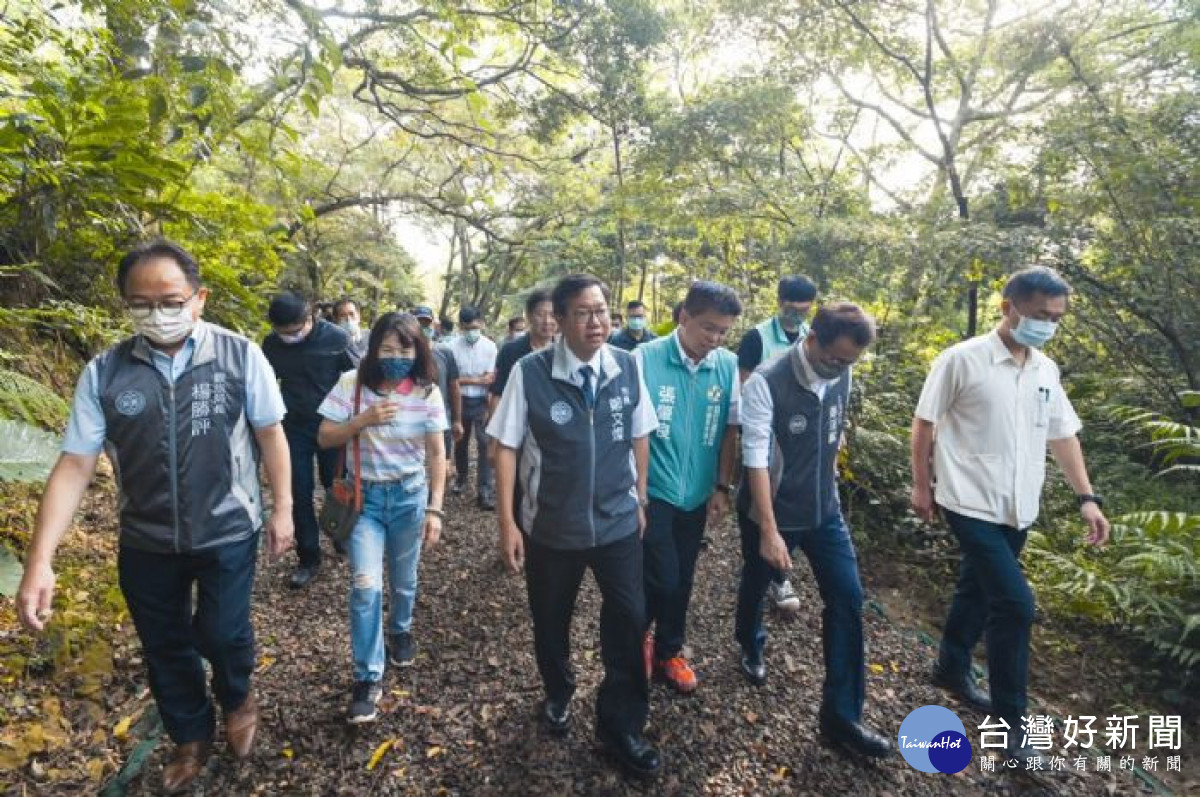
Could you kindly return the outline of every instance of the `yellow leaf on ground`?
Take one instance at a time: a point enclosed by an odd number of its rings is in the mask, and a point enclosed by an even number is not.
[[[445,751],[442,747],[435,745],[429,748],[426,752],[426,756],[430,759],[443,755]]]
[[[127,737],[132,723],[137,714],[130,714],[119,721],[113,728],[113,734],[116,739],[123,740]]]
[[[269,668],[275,663],[275,658],[268,656],[263,656],[259,661],[255,671],[256,674],[262,673]]]
[[[387,753],[396,743],[396,739],[388,739],[380,744],[376,749],[365,767],[369,771],[374,770],[379,763]]]
[[[868,666],[870,671],[874,674],[879,675],[883,673],[885,668],[882,664],[873,663]]]
[[[293,749],[289,747],[284,747],[281,753],[284,757],[290,760],[294,758],[294,753]]]

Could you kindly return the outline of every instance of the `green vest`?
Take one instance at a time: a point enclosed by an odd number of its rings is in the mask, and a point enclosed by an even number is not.
[[[779,321],[777,316],[773,316],[755,327],[760,335],[762,343],[762,355],[759,365],[767,362],[788,349],[792,344],[788,339]],[[808,334],[808,324],[802,322],[797,340],[801,340]]]
[[[675,332],[640,346],[638,350],[643,366],[643,376],[658,419],[658,430],[650,436],[649,496],[686,511],[694,510],[709,498],[716,482],[720,447],[726,430],[733,389],[738,389],[737,356],[723,348],[716,349],[693,374],[684,363]]]

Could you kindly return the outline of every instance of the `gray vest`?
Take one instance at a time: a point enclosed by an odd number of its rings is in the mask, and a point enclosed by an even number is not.
[[[637,504],[631,434],[633,411],[640,397],[636,363],[628,353],[609,348],[621,371],[616,374],[604,374],[598,386],[594,410],[588,411],[581,388],[554,374],[555,355],[561,343],[519,360],[527,405],[528,430],[519,461],[522,496],[520,519],[522,528],[537,542],[551,548],[577,550],[602,546],[637,532]]]
[[[816,528],[840,512],[837,480],[836,461],[848,403],[850,379],[849,372],[827,388],[822,401],[807,383],[797,346],[793,346],[788,352],[759,367],[756,372],[766,380],[772,399],[772,448],[769,460],[769,469],[776,523],[780,531],[801,531]],[[757,513],[752,511],[748,480],[743,473],[742,487],[738,496],[738,510],[758,522]]]
[[[98,357],[97,370],[100,403],[106,420],[106,450],[112,460],[119,484],[121,543],[153,552],[184,553],[207,549],[248,538],[261,526],[261,500],[258,477],[257,446],[244,409],[248,339],[206,323],[187,369],[173,385],[154,367],[148,342],[139,336],[121,342]]]

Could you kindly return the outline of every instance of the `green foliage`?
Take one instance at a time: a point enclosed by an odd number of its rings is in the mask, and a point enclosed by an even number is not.
[[[58,457],[60,442],[56,436],[21,421],[0,420],[0,481],[25,482],[37,482],[45,480]]]
[[[39,426],[46,429],[60,429],[65,425],[69,409],[67,403],[54,392],[40,383],[16,371],[0,368],[0,418],[12,421],[22,421],[26,424]]]
[[[1187,672],[1200,669],[1200,514],[1143,512],[1114,517],[1112,539],[1104,552],[1083,550],[1067,535],[1033,532],[1028,541],[1028,559],[1031,575],[1039,587],[1039,599],[1065,613],[1122,626]]]
[[[1115,407],[1110,409],[1110,414],[1125,424],[1141,431],[1151,441],[1147,444],[1165,467],[1159,474],[1200,474],[1200,428],[1172,420],[1158,413],[1127,407]],[[1184,406],[1191,408],[1200,406],[1200,392],[1186,391],[1180,395]]]

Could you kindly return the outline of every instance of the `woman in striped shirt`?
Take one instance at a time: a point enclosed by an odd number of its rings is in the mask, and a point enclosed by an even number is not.
[[[436,384],[436,362],[414,316],[406,313],[383,314],[371,330],[367,350],[357,370],[346,372],[320,406],[319,444],[327,448],[346,446],[347,473],[353,474],[357,466],[352,441],[357,434],[361,460],[362,512],[348,542],[352,575],[350,615],[355,684],[347,719],[353,724],[375,720],[386,659],[398,667],[412,664],[416,650],[411,631],[421,545],[432,546],[440,537],[445,463],[443,432],[447,427],[444,406]],[[390,589],[390,615],[385,637],[382,613],[384,564],[386,560]]]

